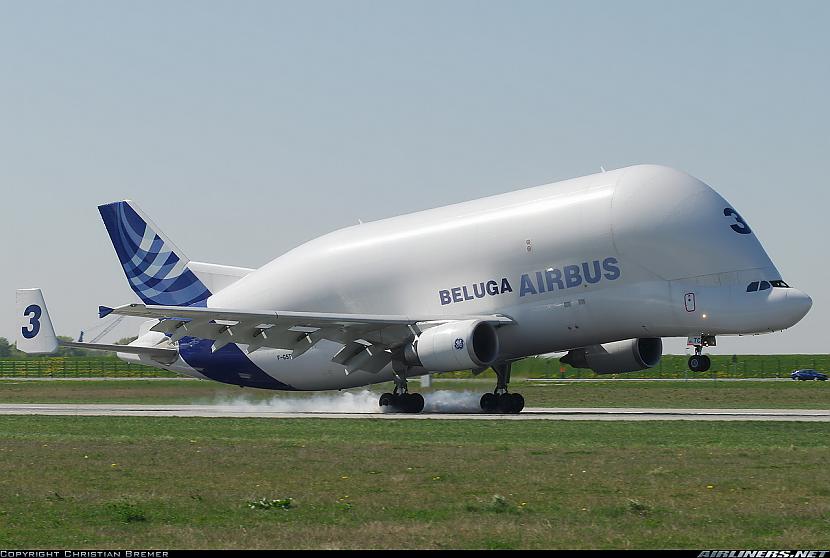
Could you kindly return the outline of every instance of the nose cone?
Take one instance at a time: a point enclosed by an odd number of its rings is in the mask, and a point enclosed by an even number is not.
[[[812,305],[812,298],[801,290],[791,288],[786,290],[786,300],[785,305],[788,316],[792,321],[792,325],[800,321],[809,311]]]

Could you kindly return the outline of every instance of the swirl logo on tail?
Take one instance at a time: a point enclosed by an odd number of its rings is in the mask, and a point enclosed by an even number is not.
[[[212,294],[188,267],[189,260],[182,253],[132,202],[126,200],[99,206],[99,210],[125,274],[133,291],[147,304],[175,306],[188,306],[203,303]]]

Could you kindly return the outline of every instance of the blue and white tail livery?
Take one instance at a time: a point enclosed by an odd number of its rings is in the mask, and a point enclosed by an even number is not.
[[[213,293],[187,268],[189,261],[175,245],[136,207],[129,201],[121,201],[99,206],[99,210],[124,271],[132,289],[145,303],[172,306],[190,306],[204,301]]]
[[[147,304],[171,306],[183,306],[204,305],[209,296],[253,271],[249,269],[196,262],[191,262],[175,244],[129,199],[99,206],[99,210],[125,274],[133,291]]]

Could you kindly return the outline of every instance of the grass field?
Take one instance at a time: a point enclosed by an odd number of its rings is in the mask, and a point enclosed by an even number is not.
[[[7,548],[59,547],[262,548],[826,548],[830,543],[830,494],[826,466],[830,444],[830,425],[811,423],[615,423],[431,421],[196,419],[73,417],[0,417],[0,546]]]
[[[65,377],[69,378],[78,377],[176,377],[177,374],[158,368],[128,363],[113,356],[75,357],[56,357],[52,356],[36,357],[0,358],[0,377]]]
[[[512,389],[525,395],[527,406],[542,407],[665,407],[688,408],[789,408],[830,409],[830,382],[802,382],[786,381],[756,382],[692,381],[630,382],[609,380],[602,382],[567,382],[538,385],[522,381],[513,382]],[[213,382],[188,380],[56,381],[0,381],[0,403],[59,403],[64,402],[85,403],[206,404],[241,400],[253,402],[279,401],[296,397],[306,397],[310,394],[237,388]],[[432,388],[421,392],[451,389],[479,393],[492,390],[491,382],[472,380],[436,381]],[[392,387],[383,384],[372,388],[379,393]],[[413,390],[419,390],[417,383],[413,383]],[[353,394],[363,390],[350,390]]]
[[[625,374],[624,377],[665,378],[704,377],[709,378],[744,377],[787,377],[792,370],[800,368],[815,368],[826,372],[830,370],[830,355],[822,354],[808,355],[713,355],[711,371],[694,374],[687,370],[687,357],[682,355],[664,355],[657,367],[644,371]],[[175,377],[175,374],[161,369],[126,363],[113,356],[99,357],[54,357],[0,358],[0,377]],[[513,377],[560,377],[587,378],[598,377],[592,371],[576,369],[560,363],[558,359],[542,358],[528,358],[513,364]],[[446,375],[450,377],[471,377],[471,372],[457,372]],[[492,371],[486,371],[483,376],[494,377]]]

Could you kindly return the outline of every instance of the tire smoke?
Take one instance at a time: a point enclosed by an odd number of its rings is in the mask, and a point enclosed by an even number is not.
[[[214,400],[210,404],[242,412],[313,413],[382,413],[389,412],[387,408],[381,408],[377,402],[381,393],[366,389],[358,391],[346,391],[331,393],[322,393],[310,395],[278,395],[266,399],[244,396]],[[470,391],[439,390],[434,392],[424,393],[425,405],[423,413],[480,413],[479,400],[482,394]]]
[[[424,413],[482,413],[479,402],[482,394],[467,390],[463,391],[439,390],[424,395],[425,401]]]

